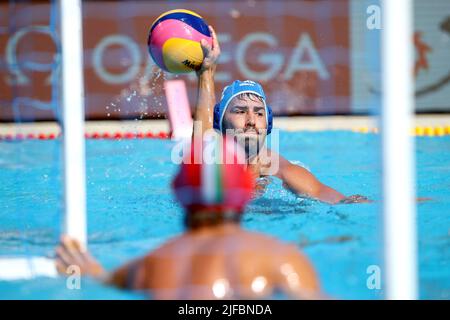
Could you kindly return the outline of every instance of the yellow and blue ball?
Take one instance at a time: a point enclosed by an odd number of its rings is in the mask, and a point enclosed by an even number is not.
[[[148,46],[150,54],[157,65],[162,69],[171,73],[187,73],[199,69],[203,61],[204,55],[200,44],[201,38],[212,44],[212,38],[208,26],[200,15],[192,11],[181,9],[176,9],[164,13],[157,18],[153,23],[150,29],[148,40]]]

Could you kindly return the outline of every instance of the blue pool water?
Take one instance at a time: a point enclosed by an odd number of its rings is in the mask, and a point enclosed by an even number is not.
[[[280,182],[274,179],[263,196],[252,202],[243,218],[243,225],[246,229],[262,232],[296,244],[308,255],[317,269],[324,291],[333,297],[345,299],[379,299],[383,297],[383,283],[380,291],[367,288],[367,268],[372,265],[382,266],[382,239],[380,217],[381,206],[379,136],[346,132],[294,133],[280,132],[280,151],[287,159],[306,166],[323,182],[346,194],[363,194],[376,201],[370,204],[328,205],[298,197],[283,189]],[[88,227],[90,251],[110,270],[131,259],[143,254],[183,231],[181,208],[174,201],[169,185],[176,167],[171,161],[170,154],[173,143],[166,140],[87,140]],[[62,205],[60,141],[23,141],[19,142],[0,142],[0,255],[51,255],[58,242]],[[450,141],[448,137],[417,138],[417,192],[419,197],[432,197],[431,201],[418,204],[420,297],[426,299],[450,299],[450,285]],[[66,279],[41,279],[0,283],[0,299],[143,299],[142,295],[105,287],[89,279],[83,279],[80,291],[66,289]]]

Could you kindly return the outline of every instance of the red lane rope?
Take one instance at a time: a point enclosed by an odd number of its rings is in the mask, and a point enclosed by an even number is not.
[[[133,139],[170,139],[170,134],[166,132],[161,131],[156,133],[152,132],[112,132],[99,132],[85,133],[85,139],[105,139],[110,140]],[[61,134],[49,133],[29,133],[25,135],[20,133],[18,134],[8,134],[0,135],[0,140],[10,141],[23,140],[53,140],[61,137]]]

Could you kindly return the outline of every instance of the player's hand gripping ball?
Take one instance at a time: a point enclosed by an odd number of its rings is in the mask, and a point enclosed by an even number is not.
[[[176,9],[164,13],[157,18],[152,24],[148,38],[148,46],[150,54],[157,65],[165,71],[176,74],[192,72],[200,69],[204,56],[200,42],[202,38],[212,45],[212,38],[208,26],[200,15],[192,11],[181,9]]]

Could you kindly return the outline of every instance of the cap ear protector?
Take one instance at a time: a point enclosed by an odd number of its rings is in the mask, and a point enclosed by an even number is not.
[[[220,131],[220,103],[216,103],[214,107],[213,118],[213,128]]]
[[[272,107],[271,109],[270,105],[266,105],[267,119],[267,135],[269,135],[271,133],[273,125],[273,116]]]
[[[221,117],[220,110],[220,103],[218,103],[214,106],[213,119],[213,128],[217,130],[222,131],[221,129],[221,125],[220,121]],[[268,105],[266,105],[267,119],[267,134],[268,136],[271,132],[273,127],[273,115],[272,108]]]

